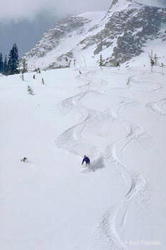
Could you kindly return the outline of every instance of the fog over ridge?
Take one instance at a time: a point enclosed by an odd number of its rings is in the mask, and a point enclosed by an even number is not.
[[[46,11],[46,10],[54,12],[56,16],[62,16],[72,14],[77,14],[86,11],[93,11],[104,10],[108,9],[112,0],[83,0],[85,1],[79,0],[42,0],[15,0],[14,3],[14,7],[13,4],[13,0],[6,0],[1,4],[0,13],[0,20],[4,20],[15,19],[15,20],[22,19],[33,19],[36,15],[42,11]]]

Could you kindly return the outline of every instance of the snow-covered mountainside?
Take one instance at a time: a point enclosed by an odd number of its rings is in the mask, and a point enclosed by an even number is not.
[[[97,12],[93,13],[89,12],[84,14],[67,18],[58,23],[55,28],[50,30],[46,33],[42,39],[30,52],[26,54],[26,58],[28,61],[28,67],[33,69],[38,67],[41,68],[57,68],[61,66],[66,67],[64,66],[69,66],[70,60],[74,57],[73,53],[79,50],[78,44],[85,38],[85,36],[94,25],[98,24],[101,19],[105,13],[103,12]]]
[[[116,63],[117,62],[123,63],[140,54],[144,51],[144,48],[149,40],[161,39],[161,41],[166,39],[166,8],[161,7],[165,5],[159,3],[146,5],[137,1],[127,0],[113,0],[110,8],[107,13],[102,12],[94,13],[87,13],[77,16],[68,18],[57,24],[55,28],[47,32],[42,39],[30,52],[25,55],[30,69],[38,68],[47,68],[68,67],[71,62],[83,60],[88,57],[88,62],[97,63],[97,62],[101,53],[107,65]]]
[[[125,0],[113,0],[108,12],[88,13],[68,18],[58,23],[56,27],[47,32],[41,41],[26,56],[29,69],[33,70],[37,68],[45,69],[56,68],[48,71],[44,70],[17,75],[7,76],[0,75],[0,152],[1,158],[0,177],[0,212],[1,216],[0,231],[0,249],[5,250],[158,250],[166,250],[166,183],[165,179],[166,173],[166,51],[166,10],[160,2],[156,0],[156,4],[150,2],[146,6],[135,1]],[[119,67],[102,67],[98,61],[101,53],[105,64],[109,65],[120,61]],[[84,154],[88,156],[92,162],[89,166],[81,165]],[[154,67],[151,63],[150,59],[154,59]]]
[[[166,230],[166,183],[165,179],[166,173],[166,69],[155,66],[152,72],[149,63],[149,58],[143,54],[134,59],[127,69],[125,64],[118,68],[108,67],[90,67],[73,65],[69,68],[44,71],[39,74],[33,72],[24,74],[24,79],[20,75],[0,77],[0,153],[1,157],[0,206],[1,221],[0,226],[0,249],[5,250],[148,250],[165,250],[166,242],[165,234]],[[166,50],[166,45],[162,47],[159,40],[150,42],[148,48],[154,48],[158,55],[163,55]],[[85,154],[90,157],[91,163],[89,167],[81,166],[82,158]]]

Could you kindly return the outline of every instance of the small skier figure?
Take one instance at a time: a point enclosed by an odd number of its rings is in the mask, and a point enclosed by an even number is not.
[[[28,161],[27,157],[23,157],[25,158],[21,159],[22,162],[28,162]]]
[[[82,165],[83,165],[85,161],[87,167],[87,165],[90,165],[90,160],[85,154],[84,157],[82,161]]]

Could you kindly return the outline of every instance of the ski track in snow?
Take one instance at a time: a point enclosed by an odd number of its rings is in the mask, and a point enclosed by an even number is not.
[[[75,108],[77,112],[82,114],[83,119],[84,120],[79,123],[76,124],[68,129],[57,138],[56,142],[59,147],[62,147],[75,154],[82,156],[83,152],[87,151],[87,147],[89,152],[97,151],[95,147],[88,147],[88,145],[87,144],[83,144],[83,142],[80,143],[81,137],[81,135],[88,124],[96,115],[97,112],[95,110],[91,110],[86,108],[79,104],[80,100],[84,98],[88,93],[92,93],[99,94],[98,92],[92,91],[86,91],[66,99],[62,101],[61,105],[63,109],[70,109]],[[82,148],[80,148],[80,144],[82,144]]]
[[[126,121],[120,121],[119,115],[121,108],[133,103],[125,97],[122,97],[117,110],[113,112],[114,114],[111,118],[119,121],[119,122],[127,124],[129,128],[128,134],[120,140],[116,141],[111,145],[108,145],[103,154],[103,158],[111,164],[113,164],[122,177],[125,183],[128,184],[129,188],[122,201],[114,207],[109,208],[104,214],[97,228],[96,234],[103,235],[108,244],[106,249],[117,250],[121,250],[126,249],[126,245],[124,243],[121,239],[118,230],[117,222],[120,218],[119,226],[122,227],[125,225],[126,218],[128,213],[128,209],[132,201],[137,198],[140,193],[144,191],[146,185],[146,181],[141,175],[132,173],[128,171],[126,166],[122,163],[120,159],[120,155],[132,141],[135,141],[139,138],[145,133],[143,129]],[[89,109],[79,102],[84,98],[90,93],[92,93],[98,96],[104,94],[94,90],[90,90],[90,88],[93,83],[91,80],[87,79],[87,74],[85,74],[85,78],[81,77],[84,82],[88,82],[85,84],[80,87],[89,89],[69,98],[65,99],[61,104],[62,109],[75,109],[75,111],[81,113],[83,118],[81,122],[76,124],[68,129],[57,138],[56,142],[58,146],[63,148],[75,154],[82,156],[83,152],[87,152],[87,154],[95,156],[92,153],[97,151],[97,148],[83,143],[82,134],[87,126],[91,123],[91,121],[96,119],[97,123],[97,117],[102,117],[104,112],[100,112],[97,110],[93,110]],[[131,82],[133,77],[129,77],[126,84],[128,86],[125,88],[118,88],[121,89],[127,89],[131,87]]]
[[[120,161],[120,157],[117,155],[119,154],[123,151],[124,151],[127,146],[131,141],[136,140],[144,133],[141,128],[133,132],[129,135],[128,140],[121,141],[114,144],[110,149],[110,156],[106,156],[113,162],[115,166],[116,164],[117,169],[126,183],[130,182],[130,186],[128,191],[125,195],[122,201],[119,202],[115,208],[113,213],[106,212],[107,216],[108,217],[103,216],[104,220],[107,220],[104,225],[108,225],[109,223],[109,229],[106,231],[104,227],[103,232],[106,238],[111,238],[113,242],[113,248],[111,249],[116,249],[121,250],[126,249],[126,248],[125,244],[121,241],[117,228],[117,221],[120,217],[121,218],[119,224],[122,228],[125,224],[129,206],[133,199],[135,198],[144,191],[146,185],[146,181],[145,180],[142,176],[138,174],[134,174],[127,170],[127,167]],[[102,226],[103,228],[103,223]]]
[[[158,91],[162,89],[162,86],[160,82],[153,83],[149,84],[149,80],[146,81],[145,79],[142,83],[141,79],[139,80],[137,80],[133,77],[131,77],[129,82],[129,86],[134,87],[135,90],[147,93],[148,91],[149,93]]]
[[[145,105],[153,111],[161,115],[166,115],[166,98],[161,99],[159,100],[160,101],[148,103],[149,104]]]

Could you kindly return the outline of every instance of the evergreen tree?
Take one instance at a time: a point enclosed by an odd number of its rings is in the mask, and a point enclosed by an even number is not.
[[[0,55],[0,73],[3,73],[3,56],[1,52]]]
[[[14,74],[19,73],[18,67],[19,63],[19,58],[17,46],[18,45],[14,44],[9,54],[8,67],[8,73],[10,74]]]
[[[3,66],[3,72],[6,76],[8,73],[8,63],[7,56],[5,56],[5,58]]]

